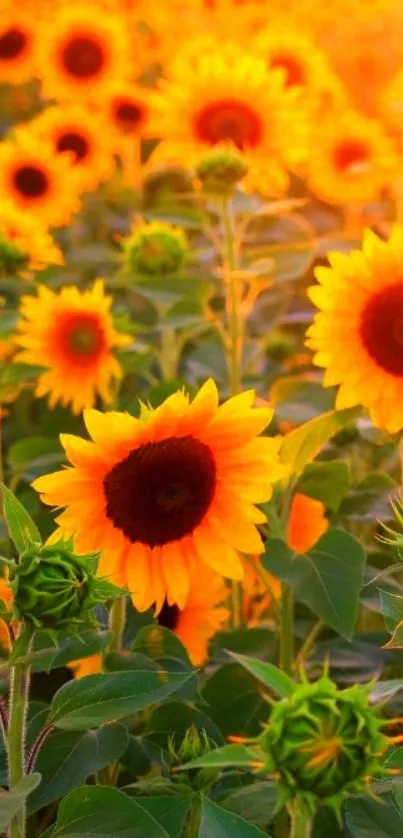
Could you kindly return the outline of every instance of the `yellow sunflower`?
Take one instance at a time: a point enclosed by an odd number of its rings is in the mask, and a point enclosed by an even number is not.
[[[150,119],[150,89],[138,84],[121,81],[110,85],[106,92],[100,104],[101,112],[106,122],[118,140],[118,150],[120,146],[119,139],[124,138],[130,138],[130,140],[144,136],[147,132]]]
[[[171,396],[157,410],[148,410],[139,420],[126,413],[85,411],[84,418],[93,442],[63,434],[61,440],[74,467],[39,478],[34,484],[46,504],[68,507],[57,519],[63,533],[75,534],[76,551],[102,550],[98,573],[127,586],[137,609],[142,612],[155,603],[157,614],[165,603],[183,608],[189,595],[191,581],[203,563],[228,578],[242,578],[243,568],[237,551],[260,553],[264,546],[255,524],[265,521],[265,515],[254,505],[270,498],[273,484],[284,473],[278,459],[279,439],[255,438],[272,419],[273,410],[253,407],[254,391],[244,392],[218,407],[218,392],[213,380],[208,380],[191,403],[182,390]]]
[[[284,88],[284,74],[280,71],[269,71],[265,61],[233,44],[218,44],[215,49],[198,51],[198,40],[192,45],[187,43],[182,60],[178,55],[170,77],[159,82],[159,92],[152,98],[155,111],[152,127],[154,135],[163,138],[153,155],[152,160],[194,165],[206,149],[221,143],[231,143],[244,153],[250,171],[244,181],[245,185],[269,195],[283,194],[288,184],[288,168],[300,163],[306,154],[305,119],[298,105],[298,96],[293,88]]]
[[[107,9],[100,14],[97,2],[89,2],[82,4],[75,2],[56,11],[46,22],[40,30],[38,40],[38,63],[40,68],[44,95],[61,100],[68,99],[76,101],[77,97],[92,98],[102,96],[105,89],[114,78],[120,79],[132,75],[135,63],[129,45],[127,28],[123,17]]]
[[[311,190],[320,198],[330,203],[339,203],[346,204],[354,202],[361,204],[378,199],[396,171],[398,163],[393,143],[384,133],[379,123],[347,110],[333,112],[331,118],[317,125],[313,138],[311,157],[308,167],[308,183]]]
[[[71,404],[74,414],[94,404],[98,393],[106,404],[111,402],[110,388],[113,380],[121,378],[121,367],[111,350],[131,343],[131,338],[115,330],[110,310],[113,299],[105,294],[102,280],[97,280],[91,290],[80,292],[75,286],[65,287],[57,294],[43,285],[39,286],[37,296],[24,296],[21,302],[21,315],[16,342],[21,349],[16,359],[27,364],[39,365],[48,369],[39,377],[35,393],[39,397],[49,394],[49,403],[52,408],[58,401],[65,405]]]
[[[12,202],[5,200],[0,203],[0,266],[7,273],[24,273],[27,268],[31,270],[40,270],[51,264],[63,264],[64,260],[61,251],[55,243],[44,225],[33,215],[16,208]]]
[[[315,44],[313,40],[296,29],[271,26],[260,31],[253,42],[253,51],[262,56],[270,69],[281,69],[285,76],[285,86],[290,87],[299,87],[308,93],[330,88],[333,82],[332,74],[324,53]]]
[[[34,15],[28,10],[24,10],[21,4],[10,2],[1,10],[0,21],[0,82],[15,84],[26,81],[34,72],[34,61],[36,30],[36,23]]]
[[[29,128],[31,135],[42,139],[51,145],[55,153],[67,155],[70,162],[79,174],[80,178],[80,185],[83,190],[94,189],[102,181],[110,177],[114,168],[113,148],[107,126],[103,120],[84,107],[79,105],[61,107],[55,106],[46,110],[30,123]]]
[[[315,272],[320,285],[310,289],[310,296],[316,306],[320,309],[307,333],[307,345],[315,350],[314,363],[326,369],[324,386],[340,385],[336,402],[338,408],[361,404],[367,408],[375,425],[394,433],[403,428],[403,415],[401,407],[403,396],[403,228],[395,224],[388,242],[382,242],[371,230],[365,233],[362,251],[354,251],[348,255],[337,253],[329,254],[330,267],[318,267]]]
[[[8,199],[22,211],[32,213],[47,226],[63,226],[80,207],[78,178],[72,177],[70,161],[64,156],[55,154],[51,146],[40,139],[30,135],[28,131],[22,129],[16,133],[15,137],[0,144],[0,201]]]

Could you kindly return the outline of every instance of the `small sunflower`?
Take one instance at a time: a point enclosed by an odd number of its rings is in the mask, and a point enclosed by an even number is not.
[[[274,411],[266,408],[253,408],[254,392],[249,390],[219,406],[217,388],[210,379],[191,402],[182,390],[171,396],[157,410],[147,410],[140,420],[126,413],[85,411],[84,418],[93,443],[66,434],[61,437],[68,458],[75,467],[42,477],[34,483],[46,504],[68,507],[56,520],[64,533],[74,534],[77,551],[102,550],[98,573],[127,586],[137,609],[142,612],[155,603],[157,614],[165,602],[183,609],[189,595],[191,580],[204,563],[223,576],[240,579],[244,573],[238,551],[261,553],[264,546],[255,525],[264,521],[266,516],[254,505],[270,498],[273,484],[284,473],[278,458],[280,440],[271,438],[255,439],[271,420]]]
[[[179,55],[172,69],[171,77],[160,82],[159,91],[153,98],[154,109],[153,134],[163,139],[152,156],[153,161],[184,163],[193,167],[207,149],[222,143],[231,143],[243,152],[249,170],[244,182],[245,186],[270,195],[282,194],[287,189],[289,168],[300,164],[306,153],[305,136],[305,121],[298,103],[298,96],[293,88],[284,88],[284,74],[280,71],[269,71],[265,61],[233,44],[223,44],[205,51],[203,38],[203,51],[198,54],[198,40],[193,45],[187,44],[182,61]]]
[[[33,14],[23,9],[21,4],[10,2],[1,10],[0,23],[0,82],[6,82],[16,84],[26,81],[34,74],[34,61],[36,30],[36,22]]]
[[[108,10],[100,14],[98,4],[93,2],[82,4],[77,3],[64,7],[46,21],[39,34],[38,43],[38,60],[42,69],[42,83],[45,96],[76,101],[78,97],[91,98],[100,97],[113,78],[120,79],[132,74],[134,65],[132,53],[129,49],[128,36],[123,17]]]
[[[334,112],[331,118],[321,124],[315,134],[311,158],[308,169],[308,183],[311,190],[322,199],[330,203],[338,203],[347,204],[351,202],[365,203],[378,199],[397,170],[397,159],[392,142],[384,133],[379,123],[347,110],[342,112]]]
[[[9,201],[5,200],[0,203],[0,268],[6,273],[19,273],[23,275],[26,270],[40,270],[51,264],[63,264],[63,256],[44,225],[33,215],[18,209]]]
[[[15,137],[0,144],[0,200],[8,199],[20,210],[32,213],[47,226],[63,226],[80,207],[78,179],[72,178],[70,161],[62,155],[55,155],[51,145],[21,129],[16,133]]]
[[[309,93],[316,92],[330,86],[332,75],[325,55],[308,36],[295,29],[275,27],[271,26],[259,32],[253,42],[253,50],[265,60],[270,69],[281,69],[284,74],[286,87],[298,87]]]
[[[150,89],[138,84],[122,81],[115,81],[106,91],[100,106],[103,117],[116,136],[119,149],[122,138],[130,138],[130,140],[141,138],[147,131],[150,119]]]
[[[52,408],[59,401],[64,405],[71,404],[74,414],[94,404],[98,393],[107,404],[111,401],[110,388],[113,380],[121,378],[121,367],[112,353],[113,348],[130,344],[131,338],[115,330],[110,310],[112,299],[105,294],[102,280],[97,280],[91,290],[81,292],[74,286],[64,288],[57,294],[43,285],[39,287],[37,296],[24,296],[21,302],[21,314],[16,341],[21,350],[17,356],[18,361],[48,368],[39,378],[35,394],[39,397],[49,394],[49,403]]]
[[[310,289],[310,297],[319,310],[307,334],[307,345],[315,351],[314,363],[326,369],[324,386],[340,385],[335,406],[342,408],[361,404],[367,408],[374,423],[392,433],[398,432],[403,426],[402,402],[403,398],[403,228],[395,224],[388,242],[383,242],[371,231],[365,232],[362,251],[354,251],[350,254],[329,253],[330,267],[318,267],[315,273],[320,285]]]
[[[325,516],[325,508],[322,502],[307,496],[301,493],[296,493],[293,498],[291,504],[288,524],[287,541],[290,547],[297,553],[303,553],[309,551],[321,537],[327,531],[329,524]]]

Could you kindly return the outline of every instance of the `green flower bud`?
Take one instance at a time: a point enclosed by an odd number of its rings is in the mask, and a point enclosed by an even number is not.
[[[403,532],[395,530],[392,528],[382,524],[383,529],[386,534],[379,536],[379,540],[386,544],[390,545],[396,549],[400,557],[402,557],[403,549]],[[403,530],[403,494],[400,493],[395,499],[391,500],[391,506],[396,520],[401,530]]]
[[[129,269],[135,273],[155,277],[176,274],[182,269],[189,255],[189,247],[184,231],[166,222],[153,221],[149,223],[140,223],[135,226],[131,235],[123,241],[123,246],[126,264]]]
[[[213,196],[228,197],[232,195],[235,187],[248,172],[248,165],[240,152],[230,146],[214,147],[201,159],[196,168],[196,174],[198,179],[202,185],[203,191]]]
[[[28,267],[29,261],[28,255],[26,254],[11,241],[0,236],[0,272],[7,275],[15,275],[23,271]]]
[[[204,728],[200,730],[193,724],[186,732],[179,746],[176,746],[174,737],[171,737],[168,744],[168,748],[172,757],[180,763],[185,763],[209,753],[215,746],[208,736]]]
[[[51,546],[32,545],[21,555],[19,564],[10,563],[10,586],[14,594],[13,607],[13,618],[34,624],[35,628],[58,629],[85,624],[97,625],[92,613],[94,606],[123,593],[120,589],[105,580],[96,578],[97,556],[79,556],[74,554],[65,543],[60,542]]]
[[[380,756],[389,744],[389,739],[380,730],[384,723],[379,717],[377,708],[369,704],[370,685],[353,687],[342,690],[325,675],[316,682],[303,684],[290,696],[276,703],[273,708],[270,721],[259,738],[258,743],[266,761],[263,770],[275,775],[278,780],[282,802],[291,802],[296,799],[312,816],[319,804],[331,806],[339,816],[343,798],[348,795],[364,792],[372,775],[382,773]]]

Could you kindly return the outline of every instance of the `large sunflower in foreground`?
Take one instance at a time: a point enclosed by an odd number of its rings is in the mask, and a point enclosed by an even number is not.
[[[68,159],[80,177],[80,186],[83,190],[96,188],[99,182],[110,177],[114,167],[113,148],[107,126],[101,118],[89,112],[88,108],[78,105],[61,107],[55,106],[46,110],[30,123],[30,132],[36,137],[41,138],[51,145],[56,155],[68,155]]]
[[[403,227],[395,225],[388,242],[383,242],[369,230],[365,233],[362,251],[354,251],[349,255],[334,253],[329,254],[330,267],[320,267],[315,270],[320,285],[310,289],[310,297],[320,310],[307,333],[307,345],[315,350],[314,363],[326,369],[324,386],[340,385],[336,405],[340,408],[361,404],[367,408],[374,423],[393,434],[403,428],[402,402],[403,398]]]
[[[5,83],[17,84],[26,80],[34,73],[34,48],[36,33],[36,23],[33,13],[22,8],[22,4],[10,2],[1,10],[0,19],[0,82]]]
[[[242,564],[237,551],[260,553],[264,548],[255,524],[265,522],[265,515],[254,505],[270,499],[273,484],[284,473],[278,459],[279,439],[256,437],[272,419],[273,410],[253,407],[254,391],[242,393],[218,407],[218,393],[214,382],[209,379],[191,403],[182,390],[171,396],[156,410],[147,410],[139,420],[126,413],[85,411],[84,418],[93,443],[65,434],[60,438],[74,467],[39,478],[34,484],[46,504],[68,507],[56,520],[64,533],[75,534],[75,549],[79,552],[102,550],[98,573],[127,586],[137,609],[143,611],[155,603],[157,614],[165,603],[183,608],[188,598],[191,581],[204,563],[225,577],[242,578]]]
[[[4,274],[23,274],[27,270],[40,270],[51,264],[63,264],[63,257],[60,250],[53,240],[45,226],[33,215],[16,208],[12,202],[3,199],[0,203],[0,268]]]
[[[35,136],[31,136],[25,129],[20,129],[13,139],[0,143],[0,200],[9,199],[18,209],[32,213],[47,226],[61,226],[68,223],[73,213],[80,209],[78,178],[72,177],[70,160],[61,155],[56,155],[51,146]]]
[[[42,27],[38,41],[38,62],[40,67],[44,94],[51,97],[76,101],[77,97],[92,98],[102,95],[105,88],[114,78],[123,78],[132,74],[135,62],[132,53],[129,49],[128,36],[123,16],[105,10],[100,14],[99,6],[95,1],[83,4],[75,3],[57,10]]]
[[[78,413],[94,404],[98,393],[107,404],[111,399],[110,389],[113,381],[121,376],[121,367],[112,352],[113,348],[126,345],[131,341],[130,337],[119,333],[115,330],[110,310],[112,299],[105,294],[102,280],[97,280],[91,290],[80,292],[75,286],[65,287],[57,294],[43,285],[39,286],[37,296],[23,296],[21,303],[21,315],[16,342],[21,348],[16,360],[29,364],[42,366],[47,369],[39,377],[36,392],[37,397],[48,395],[51,408],[59,401],[64,405],[71,404],[73,412]]]
[[[179,163],[193,166],[206,150],[220,143],[231,143],[244,153],[250,171],[242,183],[269,195],[281,194],[286,190],[288,183],[287,169],[299,164],[305,156],[305,120],[298,106],[298,96],[295,90],[284,86],[284,75],[282,71],[269,71],[265,61],[233,44],[223,44],[211,50],[205,50],[205,39],[201,39],[202,53],[197,42],[186,45],[182,61],[179,55],[173,66],[170,78],[162,80],[153,101],[155,112],[152,133],[162,139],[153,156],[153,160]]]
[[[378,199],[382,191],[390,182],[397,169],[398,161],[392,142],[384,133],[379,122],[359,115],[351,111],[345,110],[341,112],[335,111],[330,118],[322,122],[314,131],[311,157],[308,173],[308,183],[311,190],[322,199],[330,203],[340,203],[345,205],[351,202],[362,204]]]

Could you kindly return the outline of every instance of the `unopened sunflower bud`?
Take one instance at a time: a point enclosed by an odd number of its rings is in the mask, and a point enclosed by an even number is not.
[[[155,277],[176,274],[180,272],[189,256],[189,246],[183,230],[166,222],[153,221],[136,224],[130,236],[123,240],[123,248],[127,267],[136,274],[141,274]]]
[[[105,580],[96,578],[97,556],[77,556],[62,541],[51,546],[31,546],[21,555],[19,564],[10,563],[10,586],[13,592],[13,617],[31,623],[37,628],[53,629],[57,630],[67,627],[96,624],[92,612],[95,606],[115,596],[121,595],[122,591]]]
[[[202,186],[203,191],[213,196],[228,197],[233,193],[235,187],[248,172],[248,166],[241,153],[234,148],[225,146],[212,149],[201,159],[196,168],[196,174],[198,179]]]
[[[214,747],[214,743],[209,738],[204,728],[200,730],[193,724],[186,732],[184,738],[178,747],[170,746],[171,753],[179,763],[185,763],[197,758],[205,755],[211,751]]]
[[[339,817],[343,799],[350,794],[359,794],[366,790],[371,777],[382,774],[381,756],[391,741],[380,731],[384,723],[379,717],[377,708],[369,704],[370,685],[353,687],[341,690],[326,675],[316,682],[303,684],[290,696],[276,703],[273,707],[270,721],[259,738],[258,743],[266,762],[262,770],[275,775],[278,781],[282,803],[297,801],[311,816],[320,804],[330,806]]]

